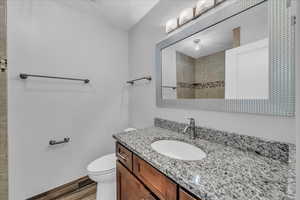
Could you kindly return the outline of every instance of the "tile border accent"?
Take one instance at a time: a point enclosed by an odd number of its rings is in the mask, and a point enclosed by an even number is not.
[[[287,163],[289,162],[289,158],[290,148],[294,148],[292,147],[296,145],[281,142],[273,141],[251,136],[236,134],[238,133],[231,133],[224,131],[208,128],[197,126],[196,131],[197,138],[206,140],[240,149],[240,150],[249,151],[253,152],[257,154]],[[157,127],[167,129],[175,132],[182,133],[184,128],[186,124],[168,120],[158,118],[154,118],[154,126]]]
[[[225,88],[225,81],[221,80],[218,81],[206,82],[199,83],[201,82],[197,83],[191,83],[179,82],[177,83],[177,87],[182,88],[199,89],[216,88]]]

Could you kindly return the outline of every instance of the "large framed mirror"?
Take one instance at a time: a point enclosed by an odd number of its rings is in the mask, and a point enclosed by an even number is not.
[[[156,68],[157,76],[156,87],[157,103],[158,107],[187,108],[231,112],[237,112],[284,116],[295,116],[295,79],[294,75],[295,69],[295,51],[294,47],[295,39],[295,27],[293,23],[293,0],[229,0],[202,15],[190,25],[157,44],[156,49]]]

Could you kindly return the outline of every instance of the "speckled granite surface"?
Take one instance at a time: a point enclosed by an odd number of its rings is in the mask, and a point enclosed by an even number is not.
[[[285,162],[289,162],[289,154],[290,144],[274,141],[269,141],[259,138],[251,136],[237,134],[204,127],[198,127],[197,125],[196,130],[197,139],[198,138],[225,145],[247,151],[251,151],[264,156]],[[155,118],[154,121],[155,127],[158,127],[166,129],[177,132],[182,133],[184,128],[187,125],[185,124],[159,118]]]
[[[114,135],[115,139],[163,173],[184,188],[203,200],[294,200],[296,187],[295,184],[295,150],[294,146],[290,146],[289,157],[289,162],[284,162],[259,155],[255,152],[242,150],[228,146],[201,139],[190,140],[188,136],[162,128],[154,127],[126,133],[122,133]],[[151,143],[163,139],[167,139],[185,141],[201,148],[208,155],[205,159],[198,161],[183,161],[170,158],[158,153],[151,148]]]

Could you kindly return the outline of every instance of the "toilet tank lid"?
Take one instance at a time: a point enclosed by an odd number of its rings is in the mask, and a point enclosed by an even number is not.
[[[110,155],[106,155],[97,159],[88,165],[87,170],[90,172],[99,172],[111,170],[115,168],[116,168],[116,158],[115,154],[108,154]]]
[[[136,131],[138,129],[132,128],[128,128],[124,129],[124,132]]]

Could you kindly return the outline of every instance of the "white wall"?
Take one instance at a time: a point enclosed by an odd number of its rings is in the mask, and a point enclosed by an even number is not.
[[[125,82],[128,78],[128,33],[115,29],[95,15],[92,7],[86,6],[90,1],[77,5],[80,1],[50,0],[10,0],[8,7],[8,24],[9,92],[8,96],[9,102],[8,112],[9,128],[9,174],[10,200],[21,200],[48,190],[59,185],[64,184],[87,174],[85,169],[89,162],[103,155],[114,151],[114,142],[111,135],[125,128],[128,123],[128,96]],[[17,75],[21,72],[39,74],[89,78],[92,82],[88,85],[77,82],[38,79],[20,80]],[[72,137],[70,144],[50,148],[47,143],[51,139],[61,139],[66,136]]]
[[[142,87],[133,87],[130,91],[130,125],[138,127],[152,126],[154,117],[159,117],[183,122],[185,117],[187,116],[196,118],[197,124],[208,127],[237,132],[243,134],[255,136],[287,142],[295,143],[295,138],[296,124],[295,119],[289,118],[284,118],[268,116],[230,113],[213,112],[197,110],[172,109],[158,108],[155,101],[155,44],[164,39],[166,36],[163,31],[163,25],[171,15],[169,12],[175,12],[179,13],[182,8],[180,5],[173,5],[168,1],[164,0],[157,4],[147,16],[130,31],[129,38],[129,67],[131,76],[137,76],[143,74],[150,74],[154,76],[154,79],[150,85],[145,85]]]

